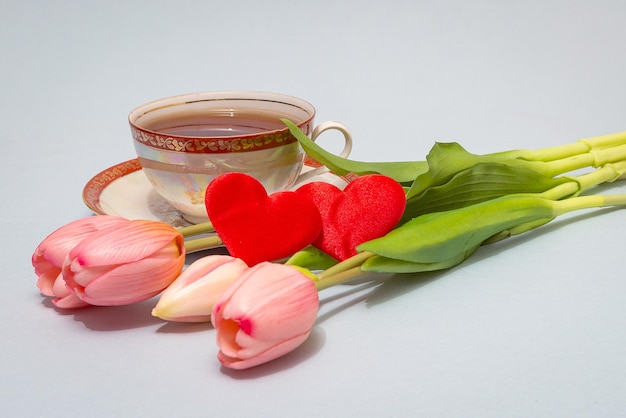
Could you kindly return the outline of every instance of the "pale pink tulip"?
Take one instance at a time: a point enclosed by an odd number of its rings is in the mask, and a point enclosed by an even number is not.
[[[225,290],[243,274],[249,268],[243,260],[225,255],[212,255],[198,259],[187,267],[183,272],[165,291],[160,297],[158,302],[151,314],[170,321],[189,322],[206,322],[210,321],[214,304]]]
[[[55,297],[52,301],[57,307],[67,309],[89,306],[89,304],[79,299],[72,290],[68,289],[61,273],[64,261],[71,250],[86,237],[99,230],[129,222],[127,219],[114,216],[91,216],[74,221],[54,231],[41,242],[35,250],[32,256],[32,264],[38,277],[37,286],[45,296]]]
[[[64,262],[63,276],[67,284],[81,300],[93,305],[124,305],[145,300],[159,293],[175,280],[182,270],[185,258],[184,238],[176,229],[164,223],[145,220],[131,220],[124,224],[111,227],[92,233],[73,248]]]
[[[235,369],[244,369],[268,362],[293,350],[303,343],[310,334],[317,315],[319,300],[316,287],[312,279],[296,268],[279,264],[263,262],[249,269],[224,292],[214,307],[212,314],[212,322],[217,331],[217,343],[220,349],[218,359],[224,366]]]

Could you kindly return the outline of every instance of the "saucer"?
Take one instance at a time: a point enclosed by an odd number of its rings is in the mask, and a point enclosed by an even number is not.
[[[143,171],[138,159],[133,159],[115,165],[102,171],[89,180],[84,187],[82,197],[87,207],[97,214],[120,216],[129,219],[145,219],[163,222],[178,227],[192,225],[183,218],[182,214],[164,199],[153,187]],[[351,181],[346,177],[341,177],[329,172],[313,177],[297,186],[313,181],[322,181],[333,184],[342,189]],[[307,161],[302,171],[304,173],[314,168],[313,164]]]

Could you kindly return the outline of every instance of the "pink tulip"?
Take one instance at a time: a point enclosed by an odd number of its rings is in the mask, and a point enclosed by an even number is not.
[[[217,342],[220,349],[218,359],[224,366],[234,369],[244,369],[268,362],[293,350],[305,341],[311,332],[317,315],[319,300],[316,287],[312,279],[296,268],[279,264],[263,262],[249,269],[221,295],[212,312],[212,322],[217,331]]]
[[[50,234],[40,243],[33,253],[32,262],[35,272],[38,277],[37,285],[43,295],[54,297],[52,301],[57,307],[67,309],[89,306],[89,304],[79,299],[69,287],[68,289],[61,273],[64,261],[69,253],[78,243],[91,234],[99,230],[129,222],[126,218],[111,216],[92,216],[85,218],[79,219],[63,226]]]
[[[164,223],[145,220],[131,220],[124,224],[114,226],[92,233],[73,248],[66,259],[63,268],[63,276],[67,284],[81,300],[93,305],[124,305],[145,300],[159,293],[175,280],[182,270],[185,259],[184,237],[175,229]]]
[[[213,255],[201,258],[192,263],[183,272],[164,292],[153,310],[152,315],[171,321],[188,322],[206,322],[210,321],[214,304],[225,290],[249,268],[243,260],[225,255]]]

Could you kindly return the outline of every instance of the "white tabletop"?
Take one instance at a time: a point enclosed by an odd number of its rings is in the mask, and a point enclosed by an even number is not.
[[[457,141],[475,153],[566,144],[580,138],[626,130],[626,31],[626,3],[621,0],[500,2],[496,1],[215,1],[37,2],[6,0],[0,5],[0,99],[2,143],[2,283],[0,291],[0,408],[4,416],[177,417],[233,416],[289,417],[352,416],[391,417],[618,417],[626,412],[626,265],[623,257],[626,213],[619,210],[596,210],[565,217],[532,233],[480,249],[468,262],[447,272],[389,277],[376,286],[357,284],[322,291],[320,316],[310,339],[294,353],[267,365],[237,373],[219,367],[214,331],[209,325],[170,325],[149,315],[156,299],[128,307],[87,309],[64,313],[53,309],[38,292],[30,258],[37,244],[57,227],[91,213],[80,198],[84,184],[99,171],[135,156],[126,117],[132,108],[147,101],[181,93],[216,90],[258,90],[292,94],[315,104],[318,122],[335,119],[350,127],[355,141],[352,157],[365,161],[422,160],[434,141]],[[609,190],[626,192],[624,184]]]

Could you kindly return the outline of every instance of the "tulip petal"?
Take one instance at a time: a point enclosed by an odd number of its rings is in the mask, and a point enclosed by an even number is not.
[[[213,255],[198,259],[189,266],[164,292],[153,310],[152,315],[168,320],[190,322],[207,322],[211,320],[211,314],[214,305],[223,292],[249,268],[241,259],[223,255]]]
[[[245,273],[240,287],[233,294],[223,313],[223,317],[236,319],[241,321],[245,318],[254,318],[253,326],[250,332],[253,337],[263,340],[281,340],[305,332],[315,320],[319,303],[318,295],[313,281],[297,270],[291,267],[272,263],[261,263],[253,267]],[[254,280],[246,280],[250,276],[254,276]],[[306,277],[306,280],[296,280],[301,277]],[[264,300],[262,304],[256,300]],[[282,276],[283,280],[275,279]]]
[[[95,305],[120,305],[132,303],[147,299],[157,294],[167,287],[180,273],[184,265],[185,252],[183,236],[173,228],[160,222],[139,220],[127,222],[121,225],[100,230],[91,234],[76,245],[69,253],[64,262],[62,271],[65,282],[82,301]]]
[[[218,354],[218,359],[223,365],[232,369],[241,370],[257,366],[268,362],[284,355],[294,350],[303,343],[307,339],[311,332],[311,331],[280,343],[261,353],[253,357],[247,358],[242,356],[232,357],[221,351]]]
[[[129,222],[127,219],[114,216],[93,216],[82,218],[65,225],[48,235],[38,246],[35,250],[32,257],[32,262],[35,272],[38,277],[37,286],[45,296],[55,296],[52,288],[57,276],[61,273],[61,269],[68,253],[81,241],[96,231],[124,223]]]
[[[241,346],[237,345],[236,336],[239,331],[239,326],[237,322],[232,320],[223,320],[220,324],[219,332],[217,334],[217,341],[220,348],[220,352],[224,352],[228,356],[232,357],[236,357],[241,349]]]
[[[57,277],[61,276],[61,268],[54,267],[50,264],[46,263],[40,263],[39,268],[35,270],[38,276],[37,286],[42,294],[46,296],[55,296],[54,289],[53,291],[55,280],[56,282]]]
[[[248,268],[242,260],[232,257],[224,255],[213,255],[200,258],[189,265],[179,277],[168,288],[168,292],[172,292],[188,288],[210,275],[212,280],[218,280],[226,274],[221,273],[223,269],[231,267],[242,271]],[[220,271],[219,277],[212,276],[219,276],[212,273]]]
[[[282,342],[280,339],[263,340],[255,338],[248,334],[242,329],[240,323],[240,329],[235,336],[235,341],[240,348],[237,353],[237,357],[242,358],[247,358],[255,356],[268,350],[272,347]]]
[[[311,279],[299,270],[283,265],[263,262],[249,269],[224,292],[214,307],[211,320],[217,331],[217,343],[220,348],[218,359],[224,366],[236,369],[243,369],[267,362],[291,351],[303,343],[311,332],[319,305],[319,299],[315,285]]]
[[[68,295],[73,294],[73,291],[69,288],[68,287],[64,279],[62,274],[60,274],[56,279],[52,289],[55,297],[64,297]]]
[[[78,244],[70,253],[70,257],[83,266],[90,266],[114,265],[138,261],[151,256],[175,240],[178,245],[179,250],[184,248],[184,238],[176,229],[164,223],[144,220],[132,220],[125,224],[97,231]]]
[[[129,304],[145,300],[159,293],[169,285],[180,273],[184,265],[184,254],[175,259],[156,259],[148,258],[134,263],[124,264],[109,270],[93,280],[83,288],[79,287],[73,288],[82,300],[91,304],[105,306]],[[68,285],[71,281],[66,278]]]
[[[117,226],[129,222],[127,219],[114,216],[91,216],[74,221],[54,231],[43,240],[36,249],[33,255],[33,265],[44,260],[53,265],[60,268],[63,264],[65,258],[69,251],[85,238],[97,231],[113,226]]]
[[[66,309],[76,309],[91,306],[90,304],[79,299],[77,295],[73,293],[61,298],[56,298],[51,301],[57,308]]]

